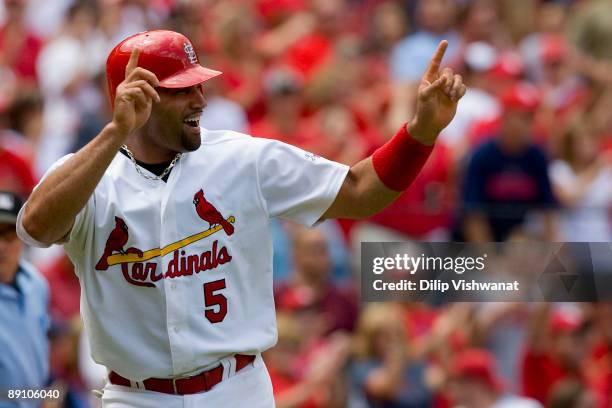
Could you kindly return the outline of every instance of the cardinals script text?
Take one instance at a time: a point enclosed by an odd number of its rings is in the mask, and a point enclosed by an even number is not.
[[[121,263],[122,274],[127,282],[136,286],[155,287],[155,283],[163,279],[170,279],[182,276],[188,276],[205,271],[214,269],[221,265],[231,261],[232,257],[225,246],[218,248],[219,245],[216,239],[212,245],[212,249],[198,254],[193,254],[189,255],[183,250],[174,250],[173,257],[168,263],[165,273],[157,270],[161,263],[155,262],[135,262],[131,264],[125,263]]]

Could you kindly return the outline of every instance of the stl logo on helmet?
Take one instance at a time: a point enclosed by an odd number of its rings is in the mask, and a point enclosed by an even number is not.
[[[185,43],[183,48],[190,62],[190,63],[195,64],[199,61],[197,61],[197,56],[194,50],[192,45],[188,43]]]
[[[99,271],[103,271],[114,265],[121,265],[121,271],[126,281],[133,285],[145,287],[156,287],[155,283],[162,279],[170,279],[182,276],[191,275],[217,268],[218,266],[231,261],[232,257],[226,247],[219,244],[219,240],[214,240],[210,249],[201,253],[189,254],[184,248],[193,243],[222,231],[228,236],[234,235],[236,218],[232,215],[226,218],[205,198],[204,191],[201,189],[195,193],[193,200],[194,210],[198,217],[209,224],[209,228],[163,247],[144,251],[136,247],[125,248],[129,239],[129,229],[126,222],[121,217],[115,217],[115,227],[109,235],[102,256],[94,268]],[[168,254],[173,254],[173,259],[168,263],[166,271],[158,271],[158,261],[146,262]],[[131,272],[127,265],[132,264]]]

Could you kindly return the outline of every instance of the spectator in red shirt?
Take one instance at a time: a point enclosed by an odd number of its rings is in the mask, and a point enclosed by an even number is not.
[[[38,91],[31,90],[29,91],[21,91],[12,101],[6,112],[8,128],[0,132],[0,144],[7,149],[21,157],[32,166],[36,161],[36,154],[43,130],[43,118],[44,102],[42,96]]]
[[[45,265],[41,269],[41,271],[48,281],[51,291],[50,306],[50,310],[53,317],[66,321],[79,317],[80,309],[80,287],[78,279],[75,274],[74,269],[68,257],[64,253],[61,256]]]
[[[537,401],[505,394],[504,387],[497,373],[493,356],[488,351],[477,349],[470,349],[462,352],[455,357],[451,371],[451,378],[449,389],[451,397],[456,404],[463,408],[540,408],[541,406]]]
[[[336,406],[346,406],[345,394],[341,372],[348,356],[350,345],[347,335],[334,336],[314,350],[309,348],[308,340],[310,328],[290,313],[279,313],[277,317],[278,341],[276,346],[263,354],[269,371],[274,391],[276,407],[281,408],[320,408]]]
[[[354,28],[356,13],[349,13],[347,1],[310,0],[310,10],[315,21],[310,31],[306,32],[287,48],[281,58],[282,61],[296,70],[309,80],[316,76],[330,62],[334,54],[334,48],[338,46],[339,39]]]
[[[328,159],[349,165],[353,165],[367,156],[366,152],[368,143],[362,132],[358,128],[354,114],[349,109],[342,105],[338,104],[330,104],[323,107],[316,116],[315,132],[318,136],[309,142],[305,144],[304,148]]]
[[[357,306],[352,291],[335,285],[331,279],[331,264],[325,235],[320,230],[297,227],[293,240],[294,271],[289,281],[280,283],[275,289],[275,300],[278,311],[291,311],[307,309],[320,316],[323,326],[322,331],[326,334],[339,330],[352,331],[355,325],[357,317]]]
[[[550,304],[539,304],[532,314],[528,331],[526,348],[522,361],[522,374],[523,394],[546,404],[552,389],[559,381],[566,379],[574,379],[581,380],[583,376],[582,363],[585,357],[586,349],[580,318],[576,315],[563,311],[556,311],[552,312]]]
[[[587,378],[588,382],[599,397],[599,403],[598,408],[608,408],[612,407],[612,303],[606,302],[594,304],[594,320],[598,336],[588,361]]]
[[[298,74],[286,67],[279,67],[271,69],[265,76],[264,85],[266,96],[266,113],[263,118],[252,123],[249,132],[253,136],[279,140],[288,143],[301,147],[306,147],[313,139],[313,135],[309,130],[309,126],[303,116],[304,111],[303,84]]]
[[[217,2],[211,6],[202,6],[204,10],[208,9],[200,19],[196,19],[198,25],[202,26],[201,21],[211,21],[210,27],[196,27],[205,30],[210,30],[203,37],[203,42],[208,42],[206,55],[210,62],[210,66],[214,66],[223,73],[218,84],[222,95],[239,104],[250,114],[261,114],[260,107],[262,88],[262,77],[265,61],[259,53],[254,41],[259,34],[257,23],[250,9],[241,2]],[[193,4],[202,4],[206,2],[193,2]]]
[[[273,386],[276,404],[281,407],[286,401],[290,401],[292,405],[304,408],[318,407],[314,397],[318,378],[312,376],[301,383],[296,365],[302,346],[302,334],[298,322],[288,313],[277,314],[278,341],[274,348],[267,351],[264,355]]]
[[[0,28],[0,65],[4,65],[10,67],[19,80],[25,84],[36,82],[36,61],[43,44],[41,39],[34,35],[24,24],[24,13],[26,4],[26,0],[5,0],[4,3],[6,11],[5,19],[6,23]]]

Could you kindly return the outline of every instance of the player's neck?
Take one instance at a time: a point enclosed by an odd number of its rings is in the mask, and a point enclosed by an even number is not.
[[[168,162],[172,160],[177,153],[165,148],[157,145],[148,141],[145,137],[135,135],[127,140],[126,144],[134,156],[137,161],[148,164],[156,164]]]

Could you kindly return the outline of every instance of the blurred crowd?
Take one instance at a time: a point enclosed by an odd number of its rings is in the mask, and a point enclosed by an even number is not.
[[[612,242],[612,2],[603,0],[0,0],[0,188],[25,198],[52,163],[89,142],[111,118],[104,64],[111,47],[127,36],[146,29],[163,28],[182,32],[192,40],[202,63],[225,74],[205,84],[208,100],[201,124],[208,129],[228,129],[291,143],[326,158],[352,165],[371,154],[411,118],[422,73],[441,38],[450,41],[444,63],[462,74],[469,88],[451,125],[441,134],[430,159],[411,187],[391,206],[369,220],[326,222],[313,230],[273,219],[275,296],[278,313],[278,345],[265,354],[279,407],[498,407],[612,408],[612,303],[573,304],[481,303],[469,304],[361,303],[359,297],[359,250],[363,241],[570,242]],[[96,406],[89,389],[99,387],[104,370],[90,361],[79,315],[79,284],[60,246],[47,250],[24,249],[24,256],[41,271],[48,283],[50,303],[50,382],[63,390],[61,406],[80,407]],[[17,251],[14,235],[0,228],[0,269],[10,268],[15,259],[2,254]]]

